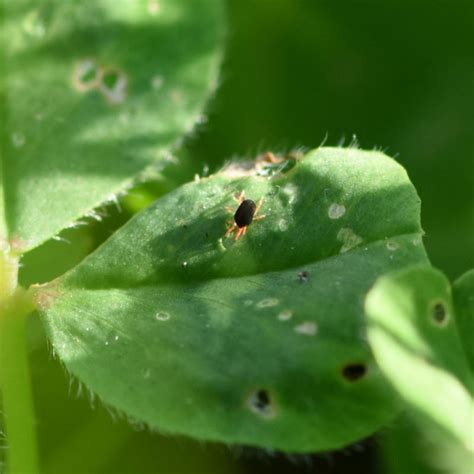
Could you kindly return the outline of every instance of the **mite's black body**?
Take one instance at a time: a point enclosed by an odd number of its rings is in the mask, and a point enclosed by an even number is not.
[[[253,220],[257,207],[254,201],[249,199],[246,199],[241,202],[234,215],[234,220],[238,227],[241,228],[245,227],[251,224]]]
[[[230,206],[226,206],[227,211],[234,212],[234,222],[228,222],[229,227],[225,235],[227,237],[237,230],[235,240],[238,240],[241,236],[246,234],[249,225],[254,221],[260,220],[264,218],[264,215],[258,215],[264,201],[262,196],[257,204],[252,200],[244,198],[244,191],[242,191],[238,197],[234,196],[234,199],[240,204],[235,212]]]

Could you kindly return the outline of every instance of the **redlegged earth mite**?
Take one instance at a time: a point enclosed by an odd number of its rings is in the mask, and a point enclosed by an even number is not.
[[[254,220],[260,220],[266,217],[263,215],[258,215],[264,201],[263,196],[259,201],[257,205],[253,200],[244,198],[244,191],[242,191],[237,199],[235,198],[239,205],[233,216],[233,221],[230,222],[231,225],[224,236],[227,237],[237,230],[235,240],[239,239],[241,235],[245,235],[248,227]],[[227,205],[227,209],[231,212],[234,212],[234,209]]]

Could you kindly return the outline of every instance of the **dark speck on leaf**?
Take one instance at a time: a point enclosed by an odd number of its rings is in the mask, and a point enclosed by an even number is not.
[[[367,372],[367,368],[365,364],[361,363],[352,363],[343,367],[342,374],[347,381],[353,382],[358,380],[365,376]]]
[[[309,280],[310,276],[309,272],[307,271],[303,271],[299,273],[298,276],[300,282],[305,283]]]

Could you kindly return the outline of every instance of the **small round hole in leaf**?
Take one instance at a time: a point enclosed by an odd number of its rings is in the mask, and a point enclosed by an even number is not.
[[[259,389],[252,392],[251,393],[247,400],[247,405],[251,411],[260,416],[264,418],[272,418],[275,414],[275,408],[269,392],[265,389]]]
[[[433,321],[438,325],[444,325],[447,323],[448,319],[448,312],[446,306],[443,302],[436,302],[432,307],[432,308],[431,312]]]
[[[365,376],[367,372],[367,368],[366,364],[362,363],[349,363],[342,368],[342,374],[345,379],[351,382],[354,382],[359,380]]]

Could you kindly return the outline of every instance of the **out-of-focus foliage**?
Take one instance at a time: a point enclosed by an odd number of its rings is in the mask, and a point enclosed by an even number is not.
[[[474,382],[464,347],[459,336],[457,314],[452,301],[450,284],[441,272],[428,267],[411,267],[380,278],[368,294],[366,301],[369,340],[379,367],[406,404],[415,421],[408,435],[406,447],[395,441],[391,446],[398,446],[399,455],[405,458],[405,472],[417,472],[416,463],[438,471],[456,474],[470,474],[474,465]],[[419,439],[411,433],[419,433]]]
[[[453,283],[453,298],[456,311],[459,332],[472,371],[474,372],[474,286],[474,270],[469,270]]]
[[[21,0],[5,3],[0,18],[0,63],[2,71],[0,82],[0,240],[8,240],[17,253],[23,253],[37,246],[131,185],[133,179],[151,165],[163,167],[169,162],[170,149],[195,125],[210,94],[215,88],[223,46],[224,15],[222,3],[210,0],[149,2],[145,0],[112,2],[108,0],[73,2]]]

